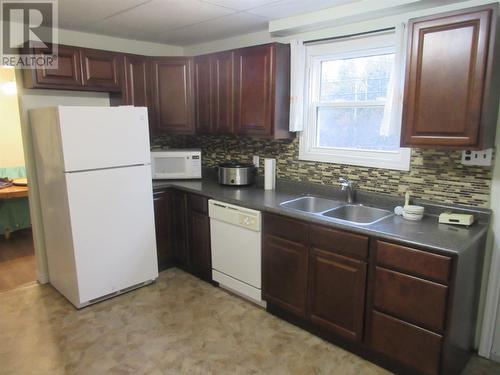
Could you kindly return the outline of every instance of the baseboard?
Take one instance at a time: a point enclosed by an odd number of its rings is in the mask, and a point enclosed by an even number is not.
[[[40,284],[45,284],[49,283],[49,278],[48,274],[44,273],[40,273],[37,275],[37,279]]]
[[[500,363],[500,353],[498,353],[492,352],[490,356],[490,360]]]

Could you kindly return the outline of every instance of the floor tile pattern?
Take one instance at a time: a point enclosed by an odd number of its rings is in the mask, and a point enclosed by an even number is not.
[[[49,285],[26,287],[0,293],[0,375],[111,375],[230,374],[295,374],[382,375],[388,372],[346,351],[328,343],[267,313],[262,309],[177,269],[162,272],[154,284],[80,310],[75,309]],[[492,362],[475,360],[467,371],[467,375],[493,375],[499,367],[490,367]]]

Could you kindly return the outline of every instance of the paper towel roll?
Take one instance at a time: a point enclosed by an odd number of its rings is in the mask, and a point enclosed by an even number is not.
[[[276,185],[276,159],[266,158],[264,160],[264,186],[265,190],[274,190]]]

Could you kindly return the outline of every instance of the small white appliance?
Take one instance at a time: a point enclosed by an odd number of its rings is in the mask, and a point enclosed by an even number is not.
[[[34,148],[50,283],[78,308],[138,287],[150,283],[158,277],[148,125],[146,108],[130,107],[72,107],[60,106],[30,110],[30,115],[34,144]]]
[[[201,149],[169,149],[165,150],[151,151],[151,164],[153,179],[197,179],[201,178]]]
[[[220,286],[230,290],[260,305],[264,305],[261,294],[261,212],[214,200],[209,200],[209,210],[211,234],[212,268],[212,277]]]
[[[474,222],[474,216],[471,214],[464,214],[449,212],[444,212],[439,215],[439,223],[459,225],[465,226],[469,226],[473,224]]]

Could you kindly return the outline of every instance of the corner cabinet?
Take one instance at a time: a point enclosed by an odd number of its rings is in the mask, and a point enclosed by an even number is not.
[[[172,224],[171,209],[172,199],[170,191],[164,191],[154,192],[153,198],[155,221],[156,239],[158,263],[158,270],[162,271],[172,266],[174,257],[172,237],[173,234],[172,229]]]
[[[212,127],[212,92],[211,87],[212,83],[211,70],[211,60],[209,56],[206,55],[197,57],[193,58],[194,74],[194,83],[195,101],[196,105],[195,110],[195,119],[196,133],[201,134],[207,134],[211,133]]]
[[[498,3],[484,6],[409,20],[409,30],[401,143],[402,147],[464,148],[481,149],[493,147],[498,112],[499,80],[500,65],[498,63],[499,56],[497,35]]]
[[[212,99],[212,133],[219,134],[230,134],[234,133],[233,118],[234,97],[233,96],[233,51],[226,51],[214,54],[210,56],[211,73],[212,81],[211,89]]]
[[[206,134],[232,134],[276,139],[289,138],[294,135],[288,131],[289,120],[290,60],[289,45],[273,43],[269,44],[244,48],[207,55],[198,56],[194,58],[194,80],[196,127],[197,133]]]
[[[234,51],[234,83],[235,87],[234,91],[235,103],[234,117],[235,133],[242,135],[278,138],[286,138],[291,136],[288,130],[289,122],[290,57],[288,45],[274,43],[270,44],[239,49]]]

